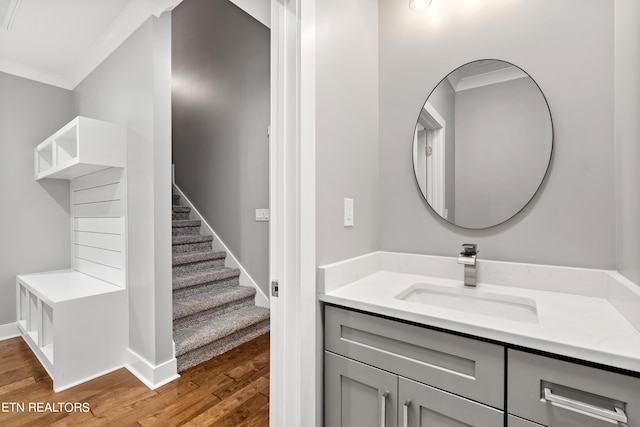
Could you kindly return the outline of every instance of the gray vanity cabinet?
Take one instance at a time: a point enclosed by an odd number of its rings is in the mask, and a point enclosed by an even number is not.
[[[509,414],[508,416],[507,427],[546,427],[541,425]]]
[[[501,411],[461,397],[399,376],[398,397],[398,405],[399,409],[398,420],[398,425],[402,427],[465,427],[469,426],[480,427],[495,427],[503,425],[504,413]]]
[[[329,352],[325,352],[325,426],[340,427],[370,427],[375,426],[396,427],[397,411],[397,376],[390,373]]]
[[[325,423],[327,427],[377,426],[422,427],[500,427],[504,425],[504,347],[344,309],[326,305],[325,311]],[[386,415],[385,423],[381,422],[383,410]]]
[[[502,346],[454,335],[396,321],[330,306],[325,306],[325,349],[330,351],[396,374],[499,409],[504,409],[504,366],[505,350]]]
[[[325,351],[325,427],[369,427],[373,426],[390,427],[461,427],[465,426],[484,427],[498,427],[503,425],[503,412],[447,392],[396,375],[339,355]]]
[[[508,413],[548,427],[610,427],[615,426],[640,427],[640,379],[612,372],[529,353],[510,349],[508,355]]]
[[[325,420],[328,427],[377,426],[420,427],[500,427],[507,423],[507,427],[640,427],[640,378],[518,350],[507,349],[503,346],[333,306],[325,306]],[[386,424],[381,421],[384,407]]]

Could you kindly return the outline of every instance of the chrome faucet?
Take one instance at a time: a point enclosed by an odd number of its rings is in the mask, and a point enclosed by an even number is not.
[[[463,250],[460,254],[458,258],[458,263],[464,265],[464,286],[475,287],[476,285],[477,274],[476,271],[476,258],[479,251],[477,251],[477,244],[462,244]]]

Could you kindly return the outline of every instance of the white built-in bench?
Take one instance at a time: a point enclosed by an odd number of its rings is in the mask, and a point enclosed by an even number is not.
[[[128,321],[126,277],[126,130],[123,126],[79,116],[35,148],[35,176],[36,180],[49,178],[70,180],[71,269],[16,275],[18,327],[23,337],[51,377],[55,391],[60,391],[124,366],[126,358]]]

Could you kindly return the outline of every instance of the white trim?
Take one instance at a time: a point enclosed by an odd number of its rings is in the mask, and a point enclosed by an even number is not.
[[[248,272],[240,263],[233,253],[229,249],[227,245],[221,240],[217,234],[176,184],[174,183],[174,188],[188,206],[191,207],[193,215],[202,222],[201,231],[203,234],[213,236],[213,249],[217,251],[225,251],[227,255],[225,265],[230,268],[236,268],[240,270],[239,282],[241,286],[253,287],[256,291],[255,300],[255,304],[259,306],[269,308],[270,304],[269,299]]]
[[[270,8],[271,0],[229,0],[249,15],[268,28],[270,27],[270,19],[271,15]]]
[[[164,12],[169,12],[179,5],[183,0],[149,0],[150,4],[150,7],[152,15],[159,18]]]
[[[15,16],[20,5],[21,0],[10,0],[2,22],[1,26],[4,30],[8,31],[11,29]]]
[[[316,228],[316,0],[305,0],[300,10],[301,28],[299,39],[300,46],[299,97],[299,111],[298,124],[300,128],[300,135],[296,142],[299,147],[299,158],[296,167],[299,185],[296,199],[292,200],[299,215],[298,243],[299,257],[299,277],[300,299],[296,306],[287,309],[295,309],[299,319],[299,338],[301,371],[299,380],[300,400],[300,420],[298,425],[311,426],[323,426],[323,386],[324,358],[322,320],[321,306],[317,297]]]
[[[322,425],[322,337],[319,333],[320,317],[316,288],[315,229],[315,113],[316,0],[272,0],[271,51],[271,95],[270,204],[272,219],[270,225],[270,278],[279,281],[279,297],[272,299],[271,318],[271,374],[270,425],[274,427],[313,426]]]
[[[427,129],[427,144],[431,143],[433,154],[427,158],[429,177],[427,184],[427,188],[431,193],[427,199],[435,211],[442,217],[446,219],[445,213],[446,193],[445,195],[446,187],[445,183],[446,177],[446,166],[445,157],[446,153],[445,142],[445,135],[446,123],[444,119],[434,107],[427,101],[423,109],[429,117],[430,124],[434,124],[433,129]]]
[[[284,57],[286,34],[284,18],[286,11],[286,7],[281,0],[271,0],[270,66],[270,88],[271,110],[269,160],[269,199],[270,212],[269,235],[269,281],[280,280],[280,257],[282,236],[280,231],[283,227],[283,218],[281,212],[281,190],[280,186],[283,181],[283,171],[280,165],[282,156],[280,152],[283,138],[281,129],[284,125]],[[272,297],[270,319],[270,396],[269,423],[270,427],[287,427],[288,406],[286,392],[287,386],[287,371],[284,359],[287,338],[283,318],[284,307],[279,296]],[[285,290],[281,291],[284,297]]]
[[[11,323],[0,325],[0,341],[21,336],[21,335],[16,322],[12,322],[14,323]]]
[[[504,82],[517,79],[528,77],[526,73],[520,69],[514,66],[504,68],[489,72],[461,78],[458,81],[455,76],[448,78],[451,85],[456,92]]]
[[[105,375],[109,374],[125,367],[124,364],[101,372],[84,378],[75,382],[65,385],[61,387],[53,387],[54,392],[58,393],[84,383],[95,379]],[[48,373],[50,377],[52,376]],[[33,353],[38,355],[35,352]]]
[[[32,80],[69,90],[73,89],[74,86],[68,77],[68,76],[43,69],[22,64],[4,59],[0,59],[0,71],[9,74]]]
[[[131,349],[127,349],[127,358],[128,362],[125,366],[127,369],[150,389],[154,390],[180,377],[177,373],[177,360],[175,357],[159,365],[153,365],[139,355]]]
[[[132,0],[123,9],[104,32],[84,51],[80,53],[76,62],[70,65],[68,70],[62,73],[56,73],[46,69],[29,66],[5,60],[0,60],[0,71],[70,90],[74,89],[139,28],[152,16],[159,17],[162,13],[170,11],[180,4],[183,0]]]

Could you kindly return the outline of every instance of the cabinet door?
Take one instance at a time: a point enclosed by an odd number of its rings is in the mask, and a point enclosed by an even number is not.
[[[325,351],[325,426],[330,427],[396,427],[397,405],[397,376],[347,358]]]
[[[504,412],[447,392],[401,377],[399,378],[398,405],[399,409],[398,420],[399,427],[496,427],[504,426]]]

